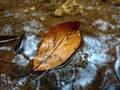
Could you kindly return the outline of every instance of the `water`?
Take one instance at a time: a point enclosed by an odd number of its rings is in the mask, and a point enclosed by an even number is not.
[[[14,51],[15,46],[18,42],[18,40],[13,42],[5,43],[0,45],[0,90],[87,90],[85,89],[91,90],[95,90],[99,89],[104,90],[119,90],[120,84],[120,21],[119,8],[114,7],[108,3],[102,4],[97,7],[92,3],[86,4],[85,10],[82,14],[78,15],[68,16],[70,15],[57,18],[48,14],[48,11],[45,16],[50,18],[47,18],[43,21],[40,20],[40,14],[37,12],[44,12],[37,10],[39,4],[34,1],[32,6],[23,6],[22,8],[18,7],[19,11],[10,9],[4,16],[8,18],[8,22],[4,22],[4,18],[1,18],[0,25],[1,29],[0,31],[0,35],[16,35],[20,36],[23,31],[25,35],[22,41],[22,48],[21,52],[16,55]],[[47,71],[39,72],[35,72],[31,73],[26,76],[23,76],[24,74],[29,72],[32,68],[32,61],[36,55],[38,51],[41,42],[45,34],[51,27],[57,25],[55,24],[61,23],[67,21],[73,21],[75,20],[81,21],[83,23],[80,27],[82,37],[82,41],[80,46],[74,55],[64,64],[53,69]],[[25,11],[24,13],[24,8],[29,8],[33,6],[35,3],[35,11],[28,11],[28,15]],[[21,5],[25,3],[25,2],[30,3],[29,0],[19,4]],[[47,8],[45,9],[48,10],[47,6],[43,8]],[[45,10],[44,13],[45,15]]]

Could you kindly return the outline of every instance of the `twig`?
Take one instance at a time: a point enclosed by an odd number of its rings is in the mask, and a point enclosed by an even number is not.
[[[6,60],[0,59],[1,62],[4,62],[14,64],[14,62]]]

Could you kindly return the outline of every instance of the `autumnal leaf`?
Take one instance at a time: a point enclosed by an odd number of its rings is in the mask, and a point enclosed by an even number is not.
[[[52,28],[51,29],[45,36],[41,44],[38,54],[34,60],[33,63],[33,67],[34,65],[33,70],[35,71],[39,71],[51,69],[60,65],[66,61],[74,52],[79,46],[80,44],[81,39],[79,30],[80,22],[76,21],[72,22],[67,22],[59,24],[56,26]]]

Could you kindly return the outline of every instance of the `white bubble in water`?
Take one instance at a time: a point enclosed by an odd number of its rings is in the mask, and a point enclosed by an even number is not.
[[[116,49],[117,57],[117,61],[116,59],[115,65],[114,65],[117,76],[119,79],[120,81],[120,46],[117,46]]]

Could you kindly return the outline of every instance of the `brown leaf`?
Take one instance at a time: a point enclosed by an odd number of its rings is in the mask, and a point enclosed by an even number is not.
[[[80,22],[76,21],[72,22],[67,22],[59,24],[56,26],[52,28],[51,29],[45,36],[41,44],[38,54],[34,60],[33,63],[33,67],[34,65],[33,69],[34,71],[45,70],[51,69],[60,65],[66,61],[74,52],[79,46],[80,44],[81,39],[79,30]]]

